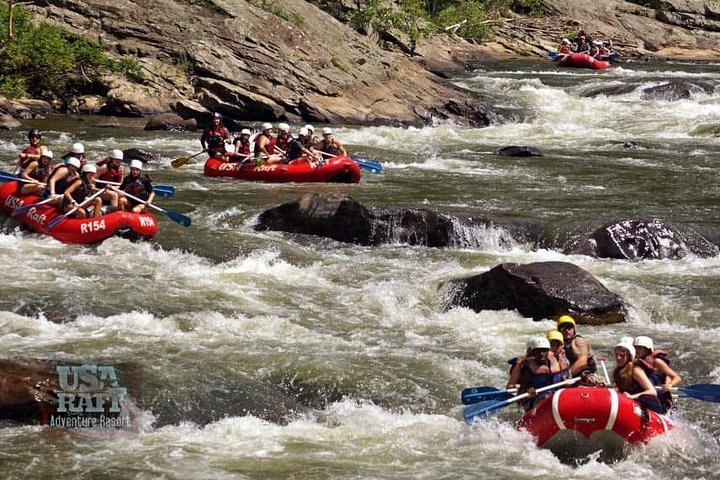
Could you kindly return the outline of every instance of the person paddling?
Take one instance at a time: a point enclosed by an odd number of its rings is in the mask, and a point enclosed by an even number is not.
[[[20,177],[33,183],[18,182],[19,190],[19,194],[41,194],[45,187],[50,171],[50,165],[53,158],[53,152],[46,148],[40,155],[39,159],[31,161],[25,169],[21,172]]]
[[[113,149],[109,156],[97,162],[97,178],[103,186],[108,184],[103,182],[113,183],[117,185],[121,184],[124,178],[122,163],[124,156],[123,150]],[[113,210],[119,208],[119,192],[108,189],[100,197],[103,201],[108,203]]]
[[[212,118],[212,123],[203,133],[200,139],[200,141],[204,151],[207,151],[211,158],[222,157],[225,153],[225,141],[229,142],[230,134],[227,128],[222,125],[222,115],[215,111]]]
[[[69,157],[66,163],[61,163],[53,167],[48,175],[47,186],[42,195],[43,198],[52,197],[54,200],[50,203],[59,209],[61,206],[62,196],[69,186],[78,178],[80,169],[80,160],[74,157]]]
[[[248,160],[251,156],[251,152],[250,139],[251,133],[249,129],[243,128],[240,133],[240,136],[236,138],[233,143],[234,145],[234,152],[230,159],[231,162],[243,162]]]
[[[95,180],[97,169],[95,165],[88,164],[83,167],[81,176],[66,189],[63,195],[61,206],[61,210],[66,213],[75,208],[75,218],[87,218],[91,209],[92,211],[92,217],[98,217],[102,215],[102,200],[98,197],[93,199],[90,205],[80,206],[85,199],[97,191]]]
[[[653,385],[661,387],[658,398],[665,413],[672,408],[673,402],[671,392],[671,388],[680,386],[683,381],[681,376],[674,370],[670,366],[670,357],[668,353],[662,350],[655,349],[653,340],[647,336],[639,336],[634,339],[633,344],[636,350],[636,363],[643,369]]]
[[[636,364],[635,359],[636,351],[630,339],[623,339],[616,345],[614,350],[616,365],[613,374],[613,381],[618,391],[625,394],[626,396],[639,402],[644,406],[659,413],[662,413],[662,408],[658,400],[656,389],[642,368]]]
[[[345,149],[342,145],[337,139],[333,138],[333,133],[331,128],[327,127],[322,129],[322,139],[319,145],[319,150],[329,155],[334,156],[347,156],[347,153]]]
[[[572,53],[571,44],[570,40],[564,37],[558,49],[558,53],[562,55],[566,55]]]
[[[42,135],[41,131],[37,129],[31,129],[28,133],[27,137],[30,143],[30,145],[23,149],[18,155],[18,166],[15,173],[19,173],[25,170],[30,163],[39,159],[41,154],[45,147],[41,145]]]
[[[120,207],[124,210],[130,210],[135,213],[141,213],[147,211],[147,205],[152,203],[155,197],[150,177],[142,173],[143,163],[138,160],[132,160],[130,164],[130,173],[125,177],[119,189],[144,201],[142,203],[124,196],[120,197]]]

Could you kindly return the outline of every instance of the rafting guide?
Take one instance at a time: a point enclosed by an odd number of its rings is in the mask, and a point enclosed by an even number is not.
[[[78,366],[57,366],[60,388],[55,390],[58,402],[56,410],[50,415],[49,422],[51,427],[89,428],[96,427],[107,427],[111,428],[130,427],[130,416],[120,417],[121,401],[127,394],[127,389],[120,386],[114,366],[86,364]]]

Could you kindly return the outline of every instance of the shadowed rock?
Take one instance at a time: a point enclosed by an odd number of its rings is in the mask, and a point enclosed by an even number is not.
[[[540,157],[543,155],[541,150],[539,148],[530,146],[506,146],[508,147],[503,147],[498,150],[498,155],[502,156],[513,157]]]
[[[657,86],[644,89],[641,98],[644,100],[660,100],[673,101],[690,98],[693,92],[700,92],[704,90],[702,88],[684,81],[672,80],[670,82]]]
[[[0,129],[10,130],[14,130],[20,128],[22,124],[10,115],[4,114],[0,114]]]
[[[194,118],[188,119],[183,119],[180,115],[173,113],[162,113],[153,116],[149,119],[144,128],[146,130],[159,130],[182,131],[188,131],[192,132],[197,130],[197,122]]]
[[[344,195],[328,194],[308,194],[299,199],[265,211],[259,217],[256,230],[275,230],[321,236],[344,242],[365,245],[377,245],[387,243],[399,243],[432,247],[476,247],[487,243],[489,236],[500,247],[519,244],[544,245],[545,237],[543,229],[538,225],[528,221],[497,219],[484,219],[467,216],[454,216],[423,209],[369,208]],[[492,235],[487,234],[492,229]]]
[[[136,159],[142,161],[143,163],[147,163],[151,161],[156,161],[160,158],[159,154],[140,149],[133,148],[123,150],[123,162],[128,163],[132,160]]]
[[[524,316],[535,320],[552,319],[564,314],[570,314],[580,323],[599,325],[624,322],[626,313],[621,297],[605,288],[592,274],[570,263],[564,262],[540,262],[524,265],[509,263],[501,264],[482,274],[467,278],[450,282],[447,294],[446,308],[456,306],[467,307],[478,312],[485,310],[516,310]]]
[[[608,223],[586,234],[581,235],[566,243],[563,249],[563,253],[589,255],[594,257],[622,259],[633,261],[652,259],[680,259],[691,253],[704,257],[709,257],[718,254],[718,248],[700,235],[692,232],[685,235],[660,219],[628,219]]]

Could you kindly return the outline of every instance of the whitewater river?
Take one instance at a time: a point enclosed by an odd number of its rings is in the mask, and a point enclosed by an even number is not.
[[[512,311],[478,313],[465,309],[442,310],[439,289],[445,280],[483,272],[503,262],[569,261],[587,270],[632,306],[628,324],[579,328],[600,354],[609,354],[621,335],[648,335],[672,354],[674,365],[687,383],[720,383],[720,257],[634,263],[577,256],[501,243],[497,231],[477,230],[470,249],[431,249],[393,244],[370,249],[313,237],[253,230],[260,212],[310,192],[344,193],[368,205],[408,206],[533,220],[543,225],[551,238],[561,238],[587,226],[621,218],[662,218],[681,230],[698,232],[717,244],[720,240],[720,139],[712,134],[720,130],[720,65],[625,63],[609,72],[558,71],[548,62],[506,62],[483,66],[456,81],[495,106],[510,121],[484,129],[440,125],[431,128],[335,127],[336,136],[355,154],[384,163],[382,175],[366,172],[358,185],[312,184],[276,185],[204,178],[201,160],[172,170],[170,160],[199,151],[198,134],[143,132],[141,120],[115,131],[93,127],[98,118],[30,122],[45,132],[44,142],[57,154],[82,140],[93,159],[113,148],[143,147],[163,156],[149,168],[154,181],[177,186],[174,199],[158,199],[158,205],[192,216],[193,226],[187,230],[159,213],[160,231],[153,244],[111,239],[96,247],[66,246],[50,239],[16,233],[0,234],[0,262],[4,266],[0,302],[0,357],[50,359],[73,365],[88,362],[128,367],[138,406],[131,430],[100,429],[62,434],[40,425],[0,427],[0,478],[429,478],[720,478],[720,404],[680,399],[681,417],[672,433],[630,451],[625,459],[609,465],[593,459],[577,468],[564,464],[513,427],[519,411],[509,406],[494,419],[468,427],[463,423],[459,394],[465,386],[504,386],[508,358],[523,351],[528,337],[552,329],[552,321],[535,322]],[[690,100],[642,100],[641,90],[672,79],[698,84]],[[23,132],[0,132],[0,169],[11,170],[17,150],[26,144]],[[506,158],[495,155],[498,148],[518,143],[542,148],[543,158]],[[627,83],[638,87],[621,95],[587,95],[601,88]]]

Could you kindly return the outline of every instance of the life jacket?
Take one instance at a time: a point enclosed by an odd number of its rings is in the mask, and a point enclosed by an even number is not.
[[[558,49],[558,53],[564,54],[568,54],[571,53],[570,50],[569,46],[563,42]]]
[[[92,194],[93,190],[92,185],[85,180],[87,179],[80,177],[81,183],[80,187],[76,188],[71,194],[71,196],[77,203],[81,203],[83,201]]]
[[[271,135],[269,138],[268,146],[267,144],[266,149],[268,153],[272,154],[276,153],[275,150],[276,142],[276,138]]]
[[[120,167],[115,167],[110,160],[107,158],[96,163],[98,167],[107,166],[107,171],[101,175],[100,175],[98,179],[103,181],[110,182],[121,183],[123,179],[122,172]]]
[[[26,169],[32,162],[39,159],[31,157],[32,158],[27,158],[19,160],[19,168],[20,173]],[[20,152],[23,154],[36,155],[40,155],[42,152],[41,148],[37,147],[29,146],[24,149]]]
[[[282,137],[278,136],[275,140],[275,146],[279,149],[286,153],[287,153],[288,145],[289,147],[290,143],[294,141],[293,137],[290,135],[286,135],[288,136]]]
[[[55,194],[63,194],[67,189],[78,177],[78,175],[70,172],[70,171],[63,163],[57,165],[52,169],[48,175],[48,179],[52,177],[56,173],[58,169],[63,168],[67,169],[66,175],[60,179],[56,181],[55,186]]]
[[[200,139],[207,144],[207,149],[212,153],[224,153],[224,140],[229,137],[229,133],[227,129],[221,125],[220,125],[215,128],[207,128]]]
[[[250,153],[250,144],[248,139],[248,141],[243,143],[242,139],[240,138],[236,138],[233,143],[235,146],[239,143],[241,147],[238,153],[244,155],[249,155]]]
[[[660,350],[655,350],[644,359],[637,359],[636,362],[644,371],[654,386],[661,386],[665,383],[666,376],[659,372],[655,366],[655,359],[661,359],[669,366],[671,362],[669,355],[667,352]],[[673,404],[672,393],[660,390],[658,392],[658,399],[663,409],[663,413],[670,409]]]
[[[287,155],[287,161],[289,162],[297,159],[302,156],[302,142],[298,139],[294,139],[294,141],[289,144],[286,151]]]
[[[334,140],[327,142],[322,138],[320,148],[321,151],[330,155],[337,156],[341,154],[341,152],[334,141]]]
[[[145,180],[150,181],[149,177],[143,174],[142,173],[139,177],[135,178],[128,175],[125,179],[124,191],[131,195],[139,198],[143,200],[148,200],[151,192],[147,189]]]
[[[572,348],[572,343],[577,337],[581,337],[581,335],[577,334],[569,341],[566,341],[563,347],[565,354],[570,366],[574,364],[577,358]],[[595,373],[597,369],[596,363],[593,355],[589,355],[585,367],[575,375],[578,376],[584,373]]]

